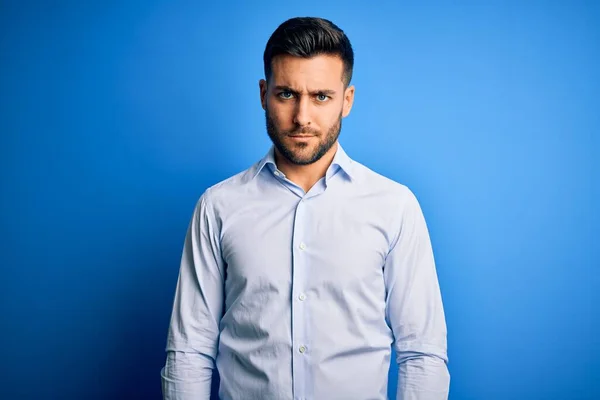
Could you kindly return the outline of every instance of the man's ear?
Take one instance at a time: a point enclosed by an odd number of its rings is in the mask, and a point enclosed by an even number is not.
[[[352,85],[345,89],[344,94],[344,98],[343,111],[342,116],[345,117],[350,113],[353,103],[354,99],[355,87]]]
[[[266,110],[266,100],[267,88],[267,84],[266,80],[262,79],[259,82],[260,95],[261,103],[263,110]]]

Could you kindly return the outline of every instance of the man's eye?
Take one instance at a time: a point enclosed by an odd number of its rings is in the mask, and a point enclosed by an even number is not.
[[[284,99],[289,99],[293,97],[293,95],[292,93],[288,91],[284,91],[279,93],[279,97],[283,98]]]
[[[322,94],[318,94],[317,96],[317,100],[320,102],[324,102],[328,100],[330,98],[326,95]]]

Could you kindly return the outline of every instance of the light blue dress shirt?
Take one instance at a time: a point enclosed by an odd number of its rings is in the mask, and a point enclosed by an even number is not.
[[[306,193],[276,168],[273,147],[263,159],[248,169],[207,189],[198,201],[186,236],[166,346],[167,358],[161,373],[164,399],[209,399],[211,376],[215,365],[220,374],[219,398],[223,400],[331,400],[335,399],[354,400],[386,399],[391,346],[396,350],[399,369],[397,399],[447,399],[450,379],[447,367],[446,323],[428,230],[417,199],[408,188],[376,173],[350,158],[339,144],[334,159],[324,176]]]

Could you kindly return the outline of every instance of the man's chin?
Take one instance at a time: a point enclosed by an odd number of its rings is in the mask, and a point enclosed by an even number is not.
[[[318,160],[315,160],[313,155],[308,156],[302,155],[300,155],[296,153],[287,153],[289,154],[285,155],[286,159],[291,163],[297,165],[308,165],[312,164]]]
[[[303,147],[302,149],[291,149],[288,147],[283,148],[285,149],[280,149],[280,153],[284,156],[287,161],[293,164],[298,165],[308,165],[312,164],[317,161],[315,158],[315,154],[314,150],[307,147]]]

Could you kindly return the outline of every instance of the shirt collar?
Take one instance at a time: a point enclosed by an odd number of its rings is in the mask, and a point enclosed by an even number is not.
[[[335,173],[335,168],[338,167],[352,180],[354,179],[354,163],[344,150],[338,141],[338,147],[331,164],[326,173],[326,177],[329,178],[331,173]],[[252,175],[253,179],[260,173],[265,166],[269,164],[273,171],[277,169],[275,161],[275,148],[273,144],[264,157],[256,164],[254,173]]]
[[[265,156],[256,164],[255,169],[252,175],[253,180],[257,175],[258,175],[267,164],[271,164],[274,169],[276,169],[275,159],[274,154],[274,145],[272,145]]]
[[[354,164],[353,160],[349,157],[342,147],[338,141],[338,148],[335,155],[331,165],[328,170],[331,170],[331,166],[339,166],[350,179],[350,180],[354,180],[355,176],[354,171]]]

